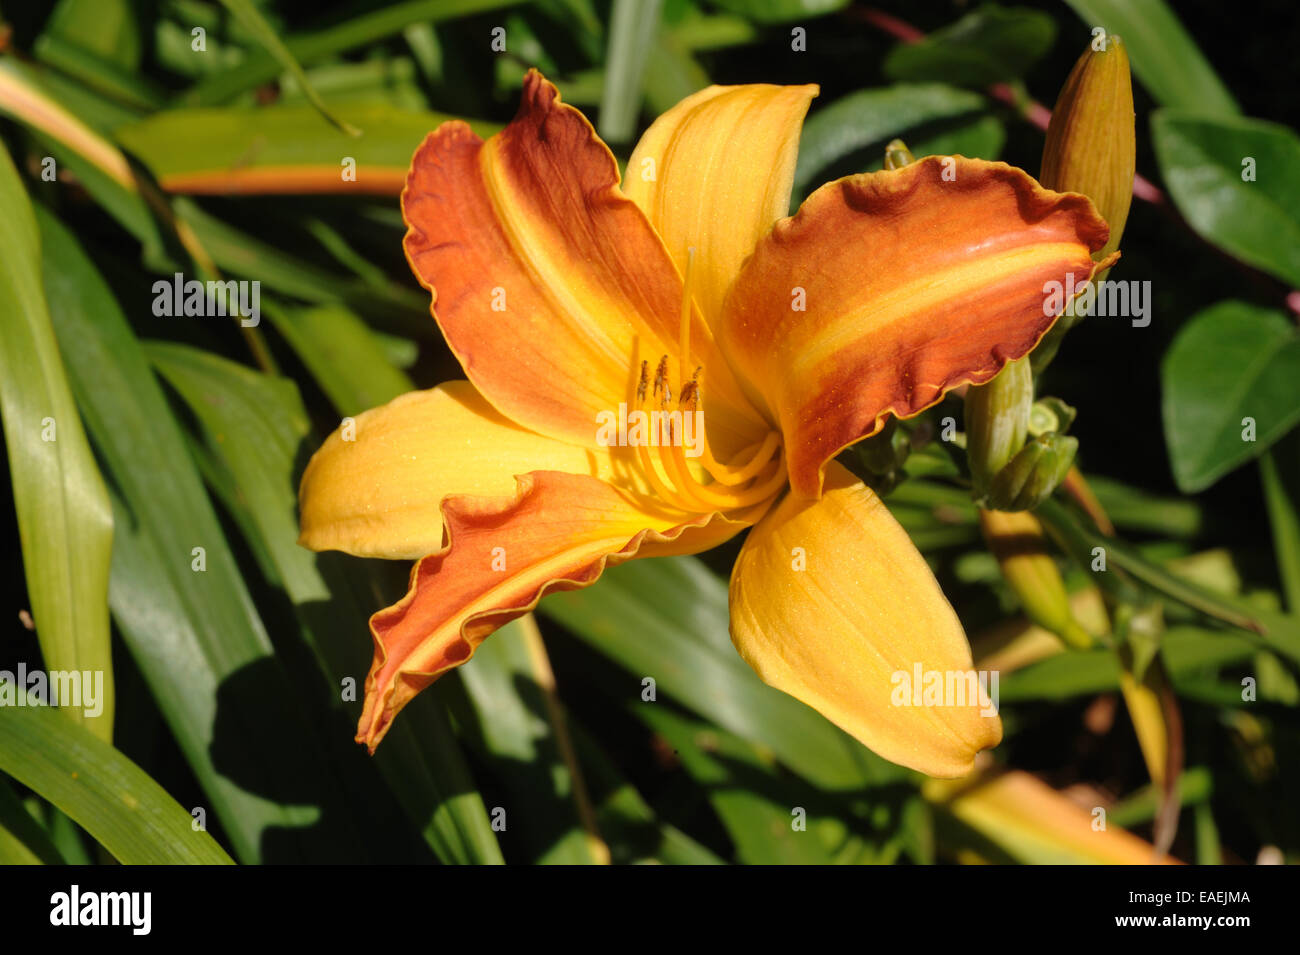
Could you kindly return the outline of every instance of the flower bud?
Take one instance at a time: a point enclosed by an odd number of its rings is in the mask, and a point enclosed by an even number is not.
[[[901,139],[895,139],[887,144],[883,164],[885,170],[894,170],[902,168],[914,162],[914,157],[910,150]]]
[[[1072,465],[1078,446],[1077,438],[1054,433],[1038,436],[1025,445],[1016,455],[992,480],[987,497],[987,506],[998,510],[1011,511],[1030,510],[1048,498],[1065,477]]]
[[[1059,95],[1047,132],[1039,179],[1045,187],[1060,192],[1077,192],[1089,197],[1111,229],[1107,245],[1092,257],[1099,263],[1118,248],[1130,208],[1135,171],[1135,119],[1129,62],[1126,48],[1117,35],[1098,37],[1079,59]]]
[[[969,387],[965,401],[965,423],[968,459],[977,497],[982,496],[988,491],[994,478],[1012,459],[1024,445],[1033,399],[1033,377],[1029,362],[1023,359],[1009,362],[997,376],[985,385]]]

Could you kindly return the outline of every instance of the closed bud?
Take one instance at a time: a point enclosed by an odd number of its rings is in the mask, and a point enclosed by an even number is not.
[[[1128,54],[1119,36],[1106,36],[1104,50],[1096,51],[1090,46],[1078,60],[1059,96],[1047,132],[1039,179],[1045,187],[1060,192],[1077,192],[1089,197],[1111,229],[1107,245],[1092,257],[1099,263],[1117,249],[1129,213],[1135,170],[1135,118]]]
[[[995,476],[1011,461],[1024,444],[1033,400],[1033,376],[1028,359],[1009,362],[997,376],[985,385],[969,387],[965,401],[965,423],[968,459],[977,497],[987,493]]]
[[[1076,409],[1057,398],[1048,396],[1038,400],[1031,408],[1028,432],[1033,437],[1052,432],[1063,434],[1067,433],[1077,414]]]
[[[1037,436],[1023,447],[1016,455],[992,480],[987,497],[988,506],[999,510],[1010,511],[1030,510],[1048,498],[1065,477],[1072,465],[1078,446],[1077,438],[1054,433]]]
[[[883,167],[887,170],[894,170],[902,168],[914,162],[914,157],[910,150],[901,139],[893,139],[886,147]]]

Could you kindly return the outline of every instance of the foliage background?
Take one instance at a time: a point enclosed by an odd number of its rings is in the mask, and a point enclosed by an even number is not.
[[[260,861],[767,862],[1098,861],[1035,810],[993,816],[875,758],[802,705],[762,686],[729,647],[724,580],[738,544],[700,559],[630,563],[587,591],[548,597],[538,620],[515,623],[408,709],[374,761],[351,742],[357,705],[339,700],[340,679],[363,676],[370,657],[365,617],[402,593],[406,568],[296,549],[295,487],[305,459],[340,418],[459,374],[402,259],[395,194],[310,194],[300,167],[402,170],[423,133],[447,114],[471,118],[486,133],[512,116],[523,71],[537,65],[595,120],[622,158],[651,117],[707,82],[821,83],[812,116],[828,152],[812,183],[875,163],[889,138],[1003,159],[1036,173],[1043,134],[965,75],[950,48],[927,67],[943,108],[930,114],[886,93],[877,108],[819,121],[828,106],[866,89],[894,90],[896,41],[868,11],[886,11],[931,34],[978,10],[975,4],[672,0],[657,5],[580,0],[361,3],[72,0],[1,3],[0,134],[16,168],[0,192],[6,472],[0,531],[16,558],[4,581],[0,669],[87,665],[111,650],[117,712],[111,732],[39,708],[0,708],[0,861]],[[1118,688],[1119,670],[1109,649],[1047,657],[1003,677],[1005,739],[996,763],[1035,774],[1064,802],[1108,808],[1109,819],[1191,861],[1254,862],[1261,853],[1297,855],[1297,618],[1278,616],[1266,639],[1215,620],[1232,607],[1296,613],[1300,445],[1294,432],[1274,445],[1271,485],[1250,460],[1205,489],[1175,483],[1163,413],[1178,394],[1161,370],[1176,336],[1212,304],[1238,299],[1260,311],[1229,310],[1191,390],[1231,394],[1242,362],[1213,361],[1270,315],[1280,388],[1266,396],[1280,436],[1300,410],[1295,315],[1285,307],[1300,250],[1299,145],[1281,132],[1257,184],[1296,231],[1246,228],[1247,267],[1238,240],[1198,237],[1172,208],[1134,201],[1115,278],[1151,280],[1155,298],[1150,328],[1096,318],[1072,332],[1040,389],[1079,408],[1080,463],[1141,565],[1165,570],[1162,662],[1178,694],[1186,750],[1176,826],[1155,824],[1159,803]],[[1223,111],[1191,89],[1204,74],[1167,31],[1136,45],[1127,28],[1173,12],[1244,115],[1295,128],[1300,66],[1289,44],[1297,19],[1292,3],[1145,3],[1112,7],[1135,60],[1139,172],[1168,192],[1171,165],[1211,164],[1210,158],[1157,154],[1149,121],[1170,99],[1221,122]],[[978,651],[992,626],[1027,628],[980,537],[966,491],[917,465],[887,501],[938,572]],[[1090,36],[1090,3],[1025,3],[1010,10],[1009,80],[1048,107]],[[247,332],[228,320],[154,317],[152,283],[175,272],[261,280],[263,324]],[[15,421],[61,400],[80,411],[92,453],[50,463]],[[266,196],[186,195],[180,173],[289,161]],[[317,113],[294,67],[265,52],[280,36],[331,113],[364,132],[354,140]],[[1190,576],[1213,595],[1192,611],[1177,582]],[[1074,591],[1093,584],[1085,570],[1061,560]],[[76,444],[71,414],[59,417],[61,451]],[[1241,702],[1241,677],[1259,679],[1259,701]],[[789,49],[793,25],[807,29],[807,53]],[[808,833],[791,830],[791,807],[807,809]],[[657,679],[659,702],[641,702],[643,677]],[[192,26],[206,27],[207,51],[190,49]],[[496,26],[506,27],[507,53],[489,49]],[[204,546],[208,570],[191,571],[192,547]],[[57,159],[58,181],[41,179],[43,157]],[[493,808],[506,808],[507,830],[492,831]],[[34,607],[40,638],[18,619]],[[211,840],[188,822],[201,808]],[[107,596],[96,565],[112,568]],[[952,401],[928,415],[961,413]]]

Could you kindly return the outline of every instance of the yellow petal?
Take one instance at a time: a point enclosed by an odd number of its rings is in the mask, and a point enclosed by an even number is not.
[[[929,782],[922,788],[925,798],[937,804],[1021,862],[1036,864],[1179,864],[1173,857],[1157,854],[1153,845],[1118,827],[1094,828],[1094,816],[1032,775],[1018,770],[958,783]]]
[[[980,703],[968,645],[961,626],[920,553],[874,493],[834,461],[826,470],[824,497],[814,502],[790,495],[749,534],[733,573],[730,592],[732,639],[741,655],[767,683],[809,704],[882,757],[935,776],[958,776],[971,771],[976,753],[1001,741],[1001,723],[995,712]],[[952,692],[928,700],[922,691],[935,673]],[[922,686],[911,687],[919,666]]]
[[[537,470],[554,470],[595,476],[609,473],[609,455],[560,442],[519,427],[499,413],[467,382],[457,380],[430,390],[408,393],[381,407],[364,412],[332,434],[312,458],[304,473],[300,487],[301,543],[313,550],[341,550],[358,556],[415,559],[442,549],[443,543],[442,499],[449,493],[512,497],[516,489],[515,475]]]
[[[679,268],[684,272],[687,247],[697,248],[693,294],[710,323],[720,314],[723,299],[742,262],[776,220],[787,215],[802,122],[817,87],[755,84],[740,86],[713,86],[688,97],[656,120],[640,140],[629,162],[622,190],[639,205],[659,233]]]

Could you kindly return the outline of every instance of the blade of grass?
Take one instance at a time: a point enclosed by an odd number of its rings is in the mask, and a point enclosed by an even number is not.
[[[63,810],[123,864],[231,864],[232,860],[208,833],[194,826],[195,820],[145,772],[111,746],[47,708],[32,702],[0,709],[0,768]]]
[[[85,721],[102,740],[112,739],[114,700],[107,593],[114,524],[105,487],[92,454],[69,385],[41,282],[42,244],[30,201],[6,149],[0,144],[0,315],[4,319],[0,340],[0,403],[26,581],[45,666],[50,671],[82,671],[103,676],[102,712],[91,718],[79,704],[61,708],[72,720]]]
[[[304,94],[315,109],[338,130],[348,136],[355,137],[362,133],[358,128],[340,119],[330,112],[292,53],[284,44],[258,8],[248,0],[219,0],[234,17],[238,19],[276,61],[297,80]]]
[[[623,143],[630,141],[638,119],[642,100],[642,82],[653,41],[658,32],[662,0],[613,0],[605,60],[606,67],[598,123],[599,134],[608,142]]]
[[[287,36],[283,42],[285,49],[300,64],[309,65],[338,53],[359,47],[399,33],[414,22],[436,23],[518,5],[524,0],[408,0],[315,31]],[[227,102],[238,94],[272,80],[282,69],[281,63],[269,53],[253,53],[238,65],[207,78],[179,97],[184,105],[211,105]]]

